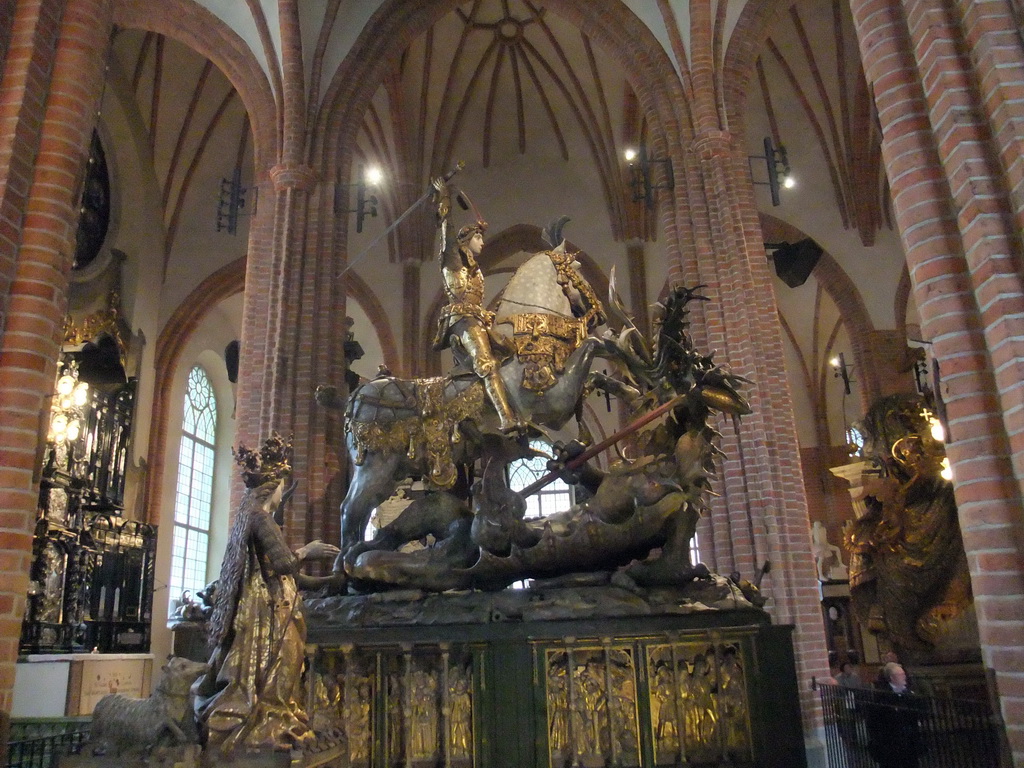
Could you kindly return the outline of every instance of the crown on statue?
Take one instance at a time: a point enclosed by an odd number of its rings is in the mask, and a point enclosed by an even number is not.
[[[263,442],[259,452],[250,450],[240,443],[238,449],[232,449],[233,456],[240,467],[244,484],[248,488],[257,488],[267,483],[280,480],[291,473],[290,461],[292,449],[292,438],[285,439],[275,432]]]

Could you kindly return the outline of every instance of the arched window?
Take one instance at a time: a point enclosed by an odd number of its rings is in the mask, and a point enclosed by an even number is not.
[[[195,592],[205,586],[210,533],[217,412],[215,395],[209,378],[201,367],[195,366],[189,373],[186,391],[176,489],[170,582],[170,597],[177,598],[185,590]]]
[[[574,502],[573,488],[560,479],[555,481],[528,497],[525,517],[530,518],[545,517],[557,512],[568,510]],[[548,474],[547,461],[552,454],[551,447],[545,440],[530,440],[530,448],[543,452],[545,456],[515,461],[508,466],[509,486],[512,490],[521,491],[540,478]]]

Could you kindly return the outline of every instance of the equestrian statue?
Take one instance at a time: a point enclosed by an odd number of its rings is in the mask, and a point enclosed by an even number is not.
[[[345,436],[353,473],[341,509],[341,550],[334,569],[360,591],[403,586],[438,591],[469,588],[500,589],[521,579],[628,568],[630,578],[640,584],[687,582],[708,570],[690,561],[689,546],[714,473],[716,416],[750,413],[739,390],[744,381],[696,350],[686,330],[689,302],[704,299],[696,289],[675,288],[657,311],[655,335],[647,339],[632,322],[616,292],[613,269],[607,308],[599,301],[562,236],[564,216],[543,231],[550,248],[528,258],[514,273],[493,312],[484,305],[484,278],[477,261],[487,226],[481,216],[450,237],[451,195],[445,178],[432,183],[439,230],[439,258],[447,303],[440,314],[435,349],[451,348],[455,365],[445,376],[405,380],[385,373],[356,387],[345,404]],[[551,474],[581,485],[588,499],[553,517],[526,520],[524,496],[508,488],[507,464],[538,453],[528,446],[533,436],[555,442]],[[624,402],[633,424],[600,446],[594,446],[581,420],[583,401],[597,388]],[[410,478],[420,478],[427,490],[369,542],[364,539],[371,513]],[[585,460],[616,442],[620,457],[605,473],[593,469]],[[577,420],[577,438],[566,444],[557,441],[572,418]],[[429,537],[434,544],[416,552],[399,551],[406,543]],[[329,406],[336,397],[332,388],[320,387],[317,401]],[[601,357],[613,374],[592,372],[595,358]]]

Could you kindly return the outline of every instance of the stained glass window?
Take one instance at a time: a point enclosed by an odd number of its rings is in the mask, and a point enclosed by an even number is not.
[[[176,489],[170,584],[170,598],[178,598],[186,589],[194,593],[205,586],[212,502],[216,421],[217,417],[216,400],[210,381],[202,368],[196,366],[190,371],[187,383]]]

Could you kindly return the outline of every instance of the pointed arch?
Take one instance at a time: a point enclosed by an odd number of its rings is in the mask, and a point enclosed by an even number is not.
[[[223,300],[244,290],[247,258],[243,256],[217,270],[192,291],[166,322],[157,340],[154,367],[154,379],[155,383],[152,418],[147,455],[149,463],[149,473],[146,485],[144,506],[148,523],[159,524],[161,516],[161,494],[166,458],[166,435],[169,428],[169,398],[173,374],[188,342],[206,315]]]
[[[182,43],[209,59],[222,71],[239,94],[250,118],[254,139],[255,167],[258,175],[275,163],[279,152],[279,137],[277,127],[277,109],[272,88],[264,70],[245,41],[233,30],[208,10],[192,0],[162,0],[158,3],[147,0],[116,0],[114,7],[114,22],[119,26],[158,33]]]

